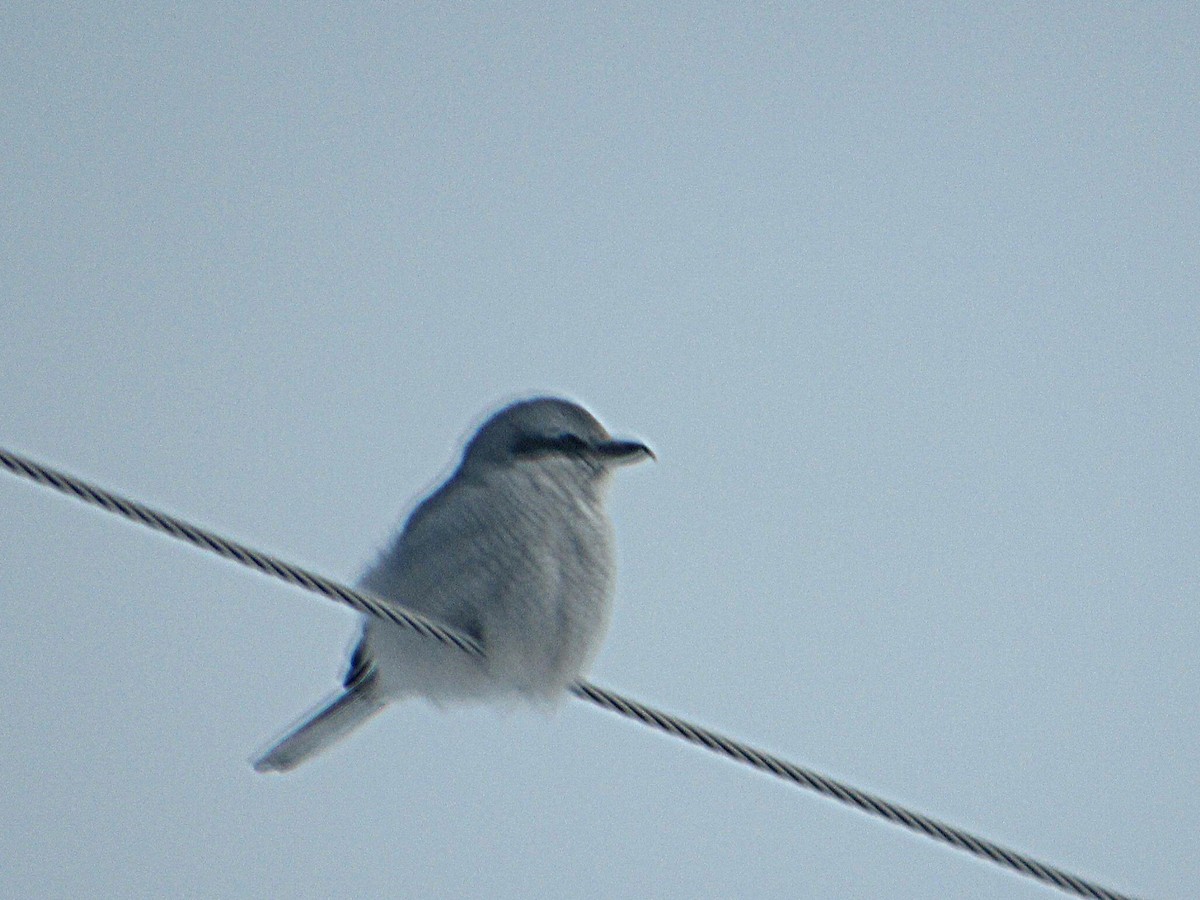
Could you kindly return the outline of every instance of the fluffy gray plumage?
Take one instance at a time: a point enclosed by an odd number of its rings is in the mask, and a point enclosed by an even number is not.
[[[288,771],[344,736],[390,702],[419,695],[437,703],[519,696],[535,701],[554,701],[590,666],[608,628],[615,575],[612,526],[603,505],[614,468],[653,456],[643,443],[617,440],[583,407],[557,398],[540,398],[514,403],[489,418],[470,439],[456,472],[412,513],[403,529],[359,581],[359,587],[474,637],[486,651],[483,661],[382,620],[367,616],[340,694],[288,732],[253,764],[258,771]]]

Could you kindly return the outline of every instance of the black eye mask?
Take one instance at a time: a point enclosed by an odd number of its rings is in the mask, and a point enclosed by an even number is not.
[[[512,446],[512,454],[519,457],[535,457],[549,454],[578,455],[590,449],[590,445],[576,434],[565,433],[560,435],[550,436],[542,436],[526,435],[517,439]]]

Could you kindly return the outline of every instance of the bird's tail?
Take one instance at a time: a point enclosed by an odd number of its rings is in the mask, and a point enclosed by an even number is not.
[[[264,753],[252,763],[257,772],[288,772],[312,756],[322,751],[347,735],[384,707],[385,701],[373,687],[374,679],[368,678],[354,683],[314,713],[307,716],[293,727]]]

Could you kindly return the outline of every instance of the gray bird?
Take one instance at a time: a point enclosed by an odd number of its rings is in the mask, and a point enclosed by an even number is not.
[[[414,510],[401,532],[357,582],[363,589],[473,637],[485,650],[481,660],[386,621],[366,616],[340,692],[311,716],[305,718],[253,763],[256,771],[288,771],[349,733],[392,701],[421,696],[435,703],[519,696],[537,702],[554,702],[590,666],[608,629],[615,578],[613,530],[603,503],[615,468],[654,457],[649,448],[637,441],[617,440],[583,407],[558,398],[538,398],[511,404],[488,419],[468,442],[458,468],[446,482]]]

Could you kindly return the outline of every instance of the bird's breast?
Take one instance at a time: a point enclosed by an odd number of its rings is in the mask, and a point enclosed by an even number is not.
[[[519,489],[519,511],[504,542],[515,544],[509,557],[522,562],[509,572],[492,620],[492,633],[485,636],[489,654],[502,668],[511,665],[514,674],[527,679],[534,693],[557,693],[586,670],[596,653],[609,625],[615,571],[612,527],[601,505],[582,492],[564,489],[562,485],[535,479]]]

